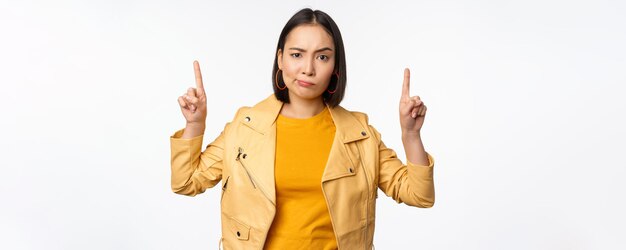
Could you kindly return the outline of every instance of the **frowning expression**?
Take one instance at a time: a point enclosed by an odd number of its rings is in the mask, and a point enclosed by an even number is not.
[[[320,98],[328,86],[335,66],[335,49],[333,40],[330,34],[321,26],[317,24],[304,24],[296,27],[287,34],[284,51],[279,49],[277,53],[278,58],[277,62],[282,74],[283,80],[289,91],[289,98],[313,99]]]

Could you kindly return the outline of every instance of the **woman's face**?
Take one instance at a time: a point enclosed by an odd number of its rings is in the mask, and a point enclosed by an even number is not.
[[[328,86],[335,66],[335,49],[333,39],[325,30],[322,26],[315,24],[298,25],[288,33],[285,43],[284,51],[279,50],[277,54],[278,60],[278,66],[281,71],[284,82],[288,89],[290,101],[295,98],[306,99],[312,99],[321,98],[321,96]]]

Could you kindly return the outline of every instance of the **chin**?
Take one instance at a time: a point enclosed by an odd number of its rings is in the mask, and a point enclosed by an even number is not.
[[[297,93],[293,93],[295,92],[290,93],[290,98],[293,97],[300,99],[317,99],[322,98],[322,92],[318,93],[314,93],[310,91],[306,91],[306,93],[301,93],[303,92]]]

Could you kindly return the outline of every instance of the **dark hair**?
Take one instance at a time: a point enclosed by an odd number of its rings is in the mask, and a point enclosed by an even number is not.
[[[334,71],[339,75],[332,74],[328,89],[337,89],[332,95],[325,90],[322,96],[324,101],[331,107],[337,106],[343,99],[345,91],[347,78],[346,75],[346,64],[344,47],[342,37],[338,27],[331,17],[323,11],[317,10],[314,11],[309,8],[305,8],[294,14],[284,27],[279,37],[275,55],[274,65],[272,72],[272,82],[274,93],[277,99],[285,103],[289,103],[289,98],[288,91],[278,89],[276,81],[282,82],[282,74],[277,77],[278,65],[277,53],[279,49],[284,52],[286,38],[290,31],[296,27],[303,24],[319,24],[328,32],[333,39],[335,50],[335,62]]]

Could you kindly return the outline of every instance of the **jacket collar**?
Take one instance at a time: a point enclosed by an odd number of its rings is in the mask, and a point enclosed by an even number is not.
[[[265,134],[269,132],[276,120],[284,103],[277,99],[275,95],[272,94],[248,110],[244,115],[247,121],[246,124],[253,129],[261,134]],[[361,122],[359,122],[355,116],[341,106],[331,107],[327,104],[325,104],[328,108],[336,128],[336,135],[343,143],[347,143],[369,137],[365,132],[366,130]]]

